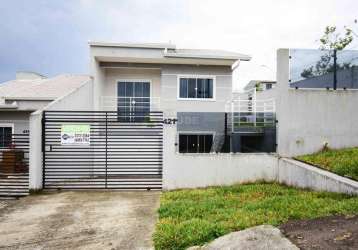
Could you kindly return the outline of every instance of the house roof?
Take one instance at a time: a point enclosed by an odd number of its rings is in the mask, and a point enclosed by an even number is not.
[[[113,47],[132,48],[143,48],[162,49],[174,49],[177,47],[173,44],[169,43],[119,43],[103,42],[99,42],[91,41],[89,42],[88,42],[90,46],[107,47]]]
[[[222,60],[233,61],[240,60],[247,61],[251,60],[251,56],[235,52],[220,50],[198,49],[178,49],[174,44],[166,43],[116,43],[94,42],[89,42],[89,46],[93,47],[121,48],[146,49],[153,49],[159,50],[159,54],[146,54],[148,55],[143,54],[143,60],[145,57],[146,61],[151,56],[157,60],[166,60],[162,62],[178,62],[178,60],[192,59],[197,60],[203,59],[206,60]],[[125,55],[127,56],[122,55],[129,61],[132,56]],[[141,58],[137,53],[133,57]],[[100,57],[102,56],[98,55]]]
[[[222,59],[241,60],[248,61],[252,58],[250,56],[239,53],[222,50],[194,49],[176,49],[174,50],[169,50],[165,53],[164,54],[165,57],[175,57],[192,58],[196,58],[215,59]]]
[[[84,75],[77,75],[63,74],[52,78],[36,79],[27,80],[23,79],[19,80],[13,80],[0,84],[0,98],[8,100],[53,100],[64,95],[69,92],[79,87],[86,82],[90,80],[90,76]]]

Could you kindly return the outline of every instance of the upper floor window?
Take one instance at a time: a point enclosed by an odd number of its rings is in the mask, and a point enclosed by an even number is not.
[[[179,98],[182,99],[213,99],[214,94],[214,79],[212,78],[204,78],[184,77],[180,77],[179,80]]]

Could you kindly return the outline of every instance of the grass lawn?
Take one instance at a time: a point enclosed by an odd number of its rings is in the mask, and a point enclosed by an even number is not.
[[[318,153],[296,157],[296,159],[315,165],[342,176],[348,177],[358,181],[358,148],[345,148],[347,149],[333,150],[329,149]]]
[[[347,214],[352,215],[358,213],[358,197],[353,197],[346,195],[322,192],[316,192],[305,190],[301,190],[273,183],[258,183],[256,184],[235,185],[226,187],[214,187],[202,189],[183,190],[164,192],[161,197],[161,204],[159,210],[159,218],[153,238],[156,249],[183,249],[195,245],[201,245],[227,233],[262,224],[280,225],[290,219],[305,219],[337,214]]]

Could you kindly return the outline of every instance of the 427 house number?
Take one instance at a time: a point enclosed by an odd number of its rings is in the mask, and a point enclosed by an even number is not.
[[[163,123],[166,124],[176,124],[177,121],[179,121],[175,118],[167,118],[163,120]]]

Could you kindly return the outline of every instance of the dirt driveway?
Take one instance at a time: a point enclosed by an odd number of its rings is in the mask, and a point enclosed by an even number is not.
[[[4,208],[0,209],[0,249],[147,249],[152,247],[151,237],[156,220],[156,210],[159,206],[159,192],[92,192],[63,192],[28,196],[10,204]]]

